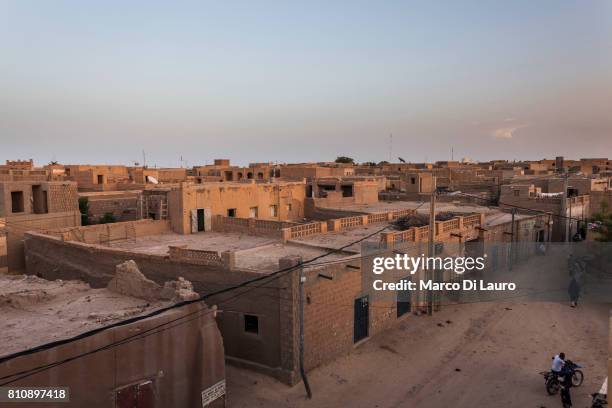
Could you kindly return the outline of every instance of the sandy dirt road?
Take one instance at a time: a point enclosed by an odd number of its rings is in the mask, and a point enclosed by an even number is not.
[[[599,389],[605,377],[607,353],[609,305],[585,305],[575,309],[560,303],[535,303],[509,302],[468,304],[447,307],[432,317],[411,315],[394,329],[374,337],[351,353],[311,372],[309,376],[314,396],[312,400],[305,400],[302,384],[290,388],[268,377],[246,370],[228,367],[228,398],[231,407],[385,407],[428,408],[521,407],[561,407],[560,398],[546,395],[543,379],[537,372],[549,369],[552,354],[564,350],[569,358],[584,366],[585,382],[582,387],[573,389],[574,407],[588,407],[588,394]]]

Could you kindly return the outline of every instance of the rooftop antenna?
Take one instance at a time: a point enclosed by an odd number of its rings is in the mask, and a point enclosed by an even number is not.
[[[452,145],[451,150],[451,161],[454,161],[454,148]]]
[[[389,143],[389,163],[391,163],[392,159],[392,152],[393,140],[393,136],[394,135],[390,134]]]
[[[146,156],[144,148],[142,151],[143,159],[143,167],[146,168]]]

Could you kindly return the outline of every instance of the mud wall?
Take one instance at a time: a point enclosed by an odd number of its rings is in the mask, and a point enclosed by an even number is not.
[[[148,336],[131,340],[119,346],[87,355],[72,362],[56,366],[10,384],[13,387],[24,387],[61,386],[70,388],[70,402],[56,405],[67,407],[114,408],[118,395],[137,392],[152,397],[156,407],[188,407],[201,406],[201,392],[225,379],[225,368],[223,342],[211,310],[201,304],[195,304],[124,326],[120,326],[68,344],[11,360],[0,364],[0,376],[6,376],[59,361],[98,349],[131,336],[135,333],[146,331],[202,309],[197,318],[191,317],[181,320],[182,324],[165,325],[166,330],[149,331]],[[224,397],[214,402],[211,407],[224,407]]]

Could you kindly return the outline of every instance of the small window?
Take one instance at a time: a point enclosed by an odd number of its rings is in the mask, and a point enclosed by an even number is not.
[[[520,190],[513,190],[514,196],[518,197],[519,195],[520,197]]]
[[[286,207],[287,212],[291,212],[292,210],[292,204],[287,204]]]
[[[416,179],[415,177],[411,177],[411,184],[414,184],[412,185],[416,184]]]
[[[257,175],[258,179],[262,179],[264,178],[264,174],[261,172],[260,171]]]
[[[227,210],[227,216],[230,217],[236,217],[236,210],[235,208],[231,208]]]
[[[353,186],[351,185],[343,185],[342,187],[341,185],[342,195],[344,197],[352,197],[353,195]]]
[[[277,217],[278,209],[277,205],[270,205],[270,216],[273,217]]]
[[[97,175],[97,184],[103,184],[104,182],[104,176],[102,175]]]
[[[258,316],[254,315],[249,315],[245,314],[244,317],[244,331],[248,333],[259,334]]]
[[[13,213],[17,213],[24,212],[24,203],[23,192],[21,191],[15,191],[11,193],[12,211]]]
[[[258,207],[250,207],[249,212],[249,217],[252,218],[257,218],[258,216]]]

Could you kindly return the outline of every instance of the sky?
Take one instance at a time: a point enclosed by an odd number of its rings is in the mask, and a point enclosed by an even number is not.
[[[607,0],[419,1],[283,1],[105,2],[0,0],[0,159],[33,159],[37,162],[132,164],[138,162],[160,166],[189,166],[211,163],[214,158],[230,158],[234,163],[327,161],[343,154],[361,162],[404,159],[415,162],[469,158],[478,160],[598,157],[612,157],[612,2]]]

